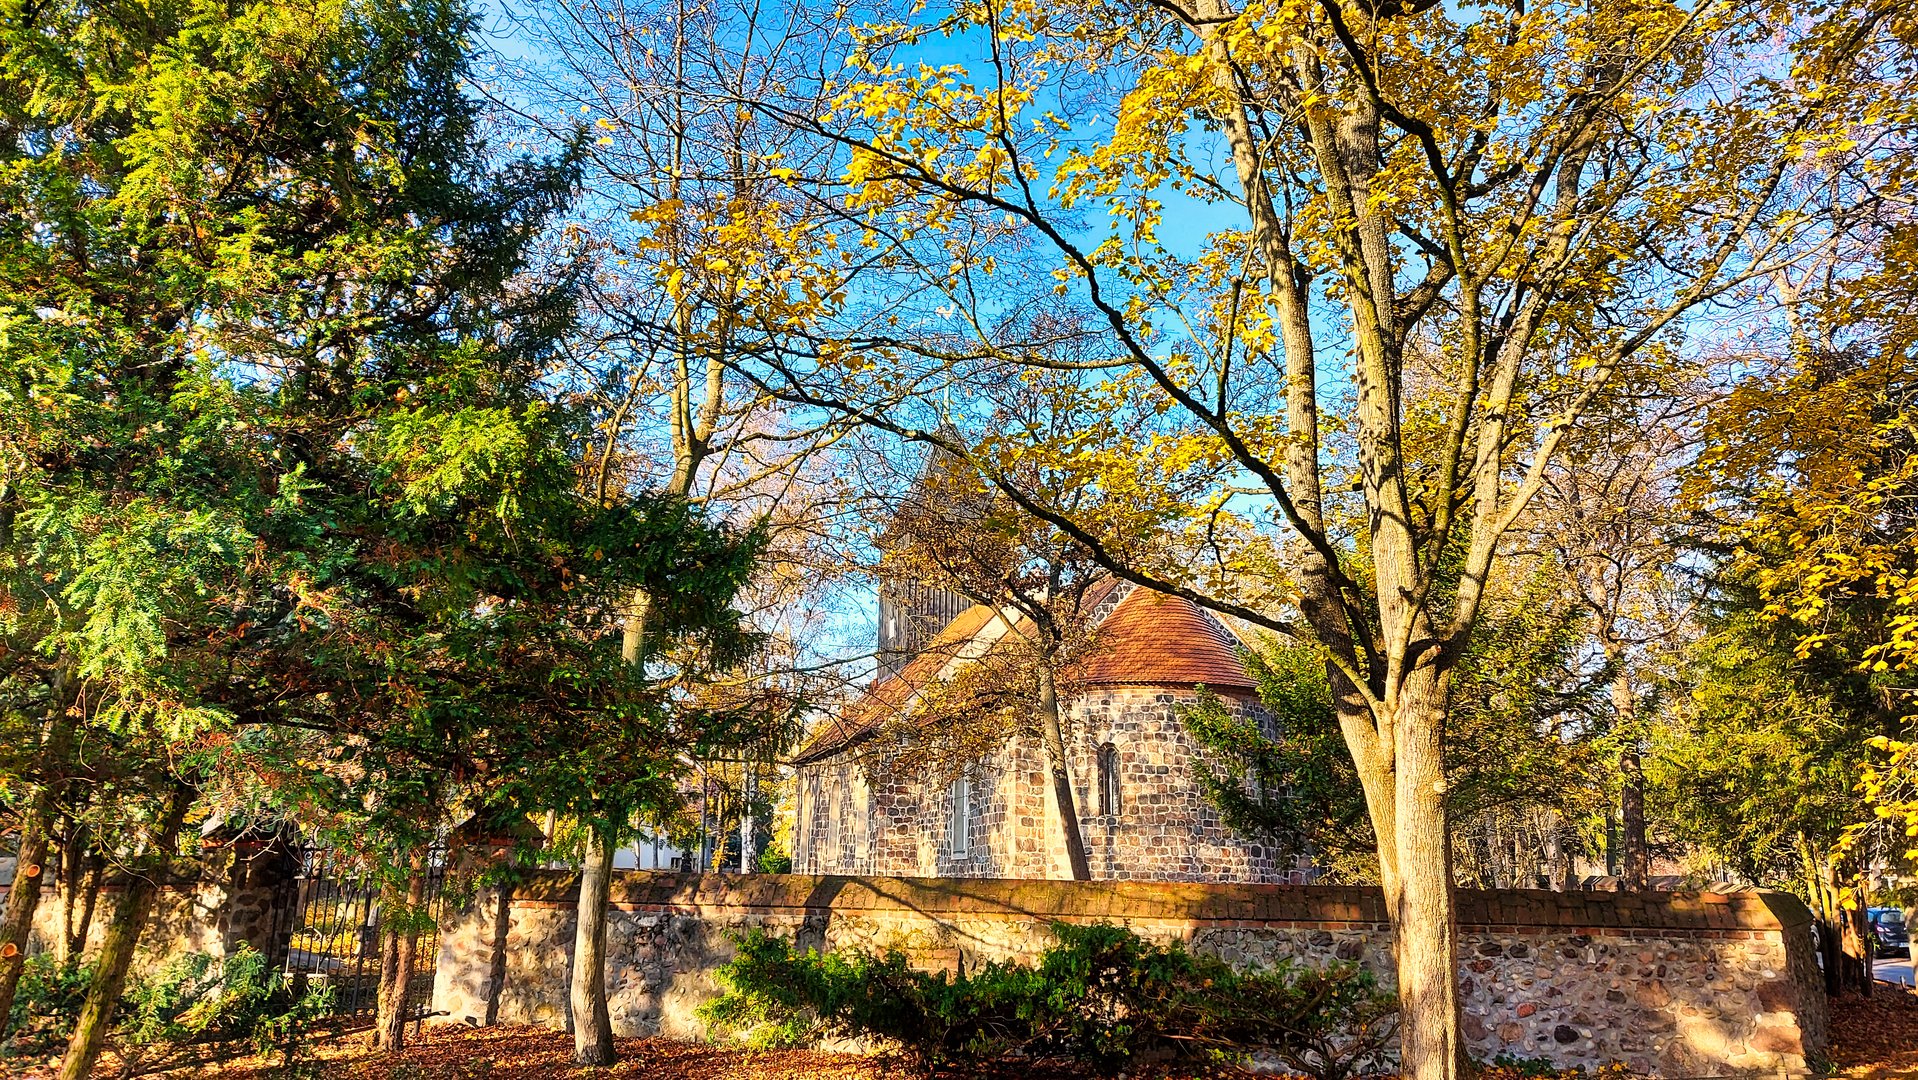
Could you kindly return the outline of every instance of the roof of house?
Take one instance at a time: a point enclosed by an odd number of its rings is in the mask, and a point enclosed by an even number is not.
[[[1255,689],[1255,684],[1239,655],[1240,645],[1219,621],[1187,600],[1143,588],[1133,588],[1099,625],[1097,650],[1087,658],[1078,681],[1089,686],[1141,685],[1190,687],[1201,683],[1213,689]]]
[[[1098,586],[1087,602],[1096,609],[1116,595],[1117,600],[1099,623],[1095,650],[1072,681],[1084,688],[1130,686],[1190,688],[1202,684],[1214,690],[1250,692],[1257,688],[1239,656],[1239,644],[1221,623],[1185,599],[1110,580]],[[920,693],[959,666],[990,651],[994,643],[1014,628],[1008,620],[987,606],[975,605],[956,617],[895,676],[878,681],[816,733],[793,759],[795,765],[819,760],[873,737],[888,719],[909,711]]]

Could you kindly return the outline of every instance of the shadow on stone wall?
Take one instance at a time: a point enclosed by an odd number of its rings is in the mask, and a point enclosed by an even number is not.
[[[618,1033],[698,1037],[697,1006],[717,993],[713,971],[733,954],[732,936],[757,928],[815,949],[897,949],[922,969],[963,969],[989,959],[1031,959],[1049,943],[1054,921],[1119,923],[1152,940],[1175,941],[1240,964],[1358,962],[1392,980],[1391,932],[1376,890],[1343,887],[687,874],[632,871],[615,881],[608,958],[609,1002]],[[1461,892],[1461,955],[1467,1041],[1480,1058],[1506,1053],[1589,1067],[1616,1061],[1663,1075],[1803,1069],[1824,1055],[1827,1007],[1809,940],[1810,915],[1795,899],[1778,894]],[[444,925],[434,1008],[455,1023],[521,1022],[565,1028],[576,882],[555,872],[522,883],[511,900],[489,893]]]

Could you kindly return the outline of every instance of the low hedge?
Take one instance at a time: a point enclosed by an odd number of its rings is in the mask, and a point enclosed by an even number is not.
[[[735,939],[739,951],[718,973],[725,992],[700,1011],[715,1032],[766,1046],[798,1046],[829,1038],[870,1039],[922,1074],[1005,1059],[1065,1060],[1103,1075],[1116,1074],[1138,1061],[1275,1060],[1294,1072],[1322,1080],[1337,1080],[1383,1067],[1396,1032],[1397,1004],[1368,971],[1350,963],[1318,968],[1288,962],[1245,970],[1176,945],[1155,945],[1118,926],[1057,924],[1051,928],[1056,940],[1032,966],[995,961],[959,974],[915,971],[898,951],[878,955],[858,950],[806,951],[757,931]]]

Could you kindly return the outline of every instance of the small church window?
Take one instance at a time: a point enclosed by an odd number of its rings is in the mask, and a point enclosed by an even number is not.
[[[1118,756],[1115,745],[1108,742],[1099,747],[1097,765],[1098,787],[1098,812],[1102,815],[1114,815],[1120,813],[1120,802]]]
[[[962,774],[953,781],[950,792],[950,816],[948,824],[948,846],[953,857],[964,856],[968,851],[971,795],[969,779]]]

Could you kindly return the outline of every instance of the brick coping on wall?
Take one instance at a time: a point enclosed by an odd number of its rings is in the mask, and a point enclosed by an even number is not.
[[[1390,928],[1381,892],[1369,887],[1102,881],[1085,882],[967,878],[902,878],[768,874],[739,875],[632,870],[615,873],[610,903],[618,911],[688,914],[723,911],[771,914],[786,912],[896,912],[1077,921],[1116,920],[1184,921],[1253,927]],[[1782,893],[1478,891],[1458,891],[1460,928],[1487,934],[1580,934],[1594,937],[1639,936],[1749,939],[1781,935],[1810,924],[1811,914],[1797,898]],[[577,904],[577,876],[563,871],[539,871],[513,888],[515,907],[571,907]]]

